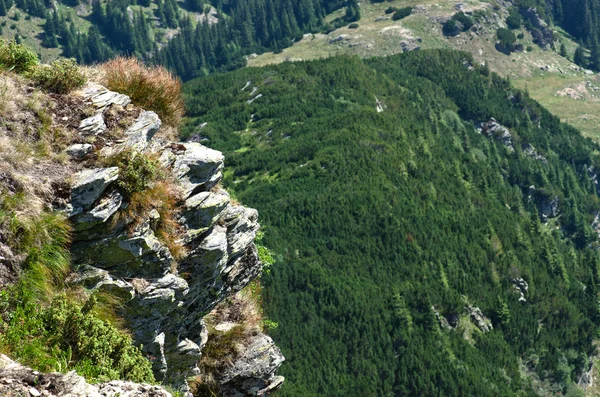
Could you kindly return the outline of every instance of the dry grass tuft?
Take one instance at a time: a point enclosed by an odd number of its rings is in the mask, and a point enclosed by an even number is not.
[[[129,58],[119,57],[99,66],[104,74],[102,81],[109,89],[128,95],[135,104],[147,110],[154,110],[166,125],[178,127],[184,112],[184,103],[181,91],[182,85],[179,79],[163,67],[156,66],[150,67],[144,65],[135,58]]]
[[[250,286],[220,304],[209,314],[205,318],[209,332],[209,338],[202,355],[199,365],[202,373],[190,382],[194,396],[199,397],[210,397],[220,395],[215,377],[226,368],[231,365],[250,339],[263,331],[263,317],[260,298],[260,282],[256,279]],[[229,324],[226,331],[217,330],[218,325]]]

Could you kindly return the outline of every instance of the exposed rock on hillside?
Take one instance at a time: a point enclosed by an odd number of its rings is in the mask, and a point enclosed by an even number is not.
[[[512,136],[509,130],[505,127],[500,124],[493,117],[488,121],[480,124],[479,130],[487,137],[492,137],[496,139],[501,141],[503,145],[507,147],[510,151],[514,151],[513,141]]]
[[[0,395],[9,396],[54,397],[58,396],[67,397],[172,397],[171,393],[158,386],[121,381],[114,381],[92,385],[86,382],[84,378],[72,371],[66,374],[55,373],[43,374],[21,365],[13,361],[5,355],[0,355]]]
[[[257,211],[232,202],[228,193],[219,186],[224,165],[223,154],[197,143],[176,143],[166,141],[161,133],[161,120],[155,112],[141,110],[132,105],[129,97],[109,90],[97,84],[88,84],[77,94],[41,99],[60,102],[46,108],[57,110],[47,118],[49,124],[57,123],[64,133],[60,146],[51,147],[58,160],[41,156],[34,161],[25,161],[10,143],[13,138],[0,127],[0,171],[0,193],[14,194],[17,186],[29,189],[35,209],[41,211],[59,210],[67,215],[72,225],[71,257],[75,271],[67,280],[71,286],[79,285],[90,293],[97,291],[116,297],[123,305],[122,313],[135,340],[152,362],[156,379],[187,392],[187,378],[199,373],[198,363],[209,336],[203,319],[220,302],[240,291],[262,272],[262,267],[254,240],[259,227]],[[77,374],[41,374],[2,357],[0,361],[0,395],[55,396],[171,396],[159,387],[122,382],[90,385]],[[223,364],[221,373],[211,375],[220,380],[219,388],[230,395],[247,396],[262,394],[281,385],[283,378],[275,375],[284,358],[269,336],[262,334],[262,328],[256,330],[243,346],[238,347],[236,359]],[[18,278],[21,259],[0,241],[0,279],[3,284],[13,282]],[[160,174],[162,179],[145,183],[134,204],[134,192],[123,183],[124,177],[134,184],[143,182],[145,175],[131,163],[135,158],[146,159],[149,172]],[[158,183],[163,183],[160,196],[146,196]],[[71,102],[79,104],[76,109],[66,109]],[[168,222],[171,229],[161,229]],[[17,126],[27,123],[14,121]]]
[[[176,261],[168,245],[156,234],[161,215],[154,209],[136,220],[115,216],[129,205],[126,193],[115,183],[119,176],[119,167],[84,169],[75,175],[71,188],[71,206],[69,214],[75,229],[72,253],[76,263],[85,263],[74,280],[92,290],[109,291],[125,300],[129,322],[135,338],[150,356],[157,379],[181,386],[187,377],[198,373],[197,363],[207,338],[203,317],[225,298],[240,290],[261,273],[262,267],[253,241],[259,228],[256,211],[230,202],[228,192],[216,187],[222,178],[223,155],[198,143],[173,144],[152,138],[162,123],[154,112],[142,112],[134,124],[125,131],[123,139],[99,150],[105,155],[114,155],[132,149],[156,156],[172,176],[180,198],[178,221],[183,232],[178,241],[185,246],[185,255]],[[261,333],[248,345],[246,352],[220,377],[234,395],[254,395],[259,390],[277,387],[283,380],[273,375],[284,359],[280,354],[276,360],[270,359],[269,349],[275,348],[271,339]],[[127,103],[125,98],[95,85],[84,90],[85,98],[98,108]],[[101,110],[96,116],[98,125],[103,123]]]

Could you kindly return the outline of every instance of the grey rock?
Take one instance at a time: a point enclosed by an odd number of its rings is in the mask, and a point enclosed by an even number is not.
[[[79,132],[84,135],[98,135],[106,131],[107,127],[104,120],[103,116],[101,112],[99,112],[92,116],[82,120],[79,126]]]
[[[280,350],[274,343],[270,337],[264,334],[258,334],[251,339],[243,348],[244,349],[234,361],[230,367],[225,369],[219,379],[222,395],[226,397],[257,396],[264,395],[280,386],[284,380],[283,377],[275,375],[276,370],[279,368],[285,359]]]
[[[109,90],[105,87],[101,85],[93,83],[89,83],[82,89],[82,96],[89,101],[98,109],[104,109],[111,105],[127,106],[131,101],[127,95],[117,93]]]
[[[171,393],[167,392],[166,390],[159,386],[145,384],[141,384],[125,381],[112,381],[98,385],[100,396],[107,397],[172,397]]]
[[[81,213],[72,217],[72,220],[75,230],[78,231],[89,229],[99,224],[104,223],[119,210],[123,202],[123,196],[117,191],[113,191],[111,194],[101,199],[98,205],[88,212]]]
[[[71,203],[73,207],[73,211],[72,215],[76,215],[84,210],[91,208],[94,203],[98,200],[108,185],[117,180],[119,175],[119,171],[118,167],[113,167],[109,168],[104,168],[86,169],[77,173],[72,184],[71,193]]]
[[[225,190],[213,188],[222,179],[223,154],[195,142],[169,144],[152,138],[161,125],[158,116],[152,112],[144,112],[126,133],[123,142],[101,151],[113,153],[128,147],[157,154],[161,162],[172,174],[180,188],[184,202],[179,204],[180,216],[179,221],[186,234],[181,243],[185,245],[185,256],[176,263],[168,248],[155,234],[161,220],[158,211],[152,209],[135,228],[132,220],[124,216],[114,217],[118,210],[129,205],[117,188],[107,191],[107,187],[118,178],[118,168],[86,170],[76,175],[72,188],[71,217],[75,227],[71,252],[74,263],[85,263],[91,266],[81,266],[71,280],[91,290],[102,290],[123,298],[127,315],[136,342],[144,346],[145,353],[151,357],[156,378],[188,393],[186,378],[200,373],[197,363],[209,334],[202,318],[220,302],[248,285],[263,269],[253,242],[259,228],[257,210],[230,204],[230,198]],[[231,390],[263,394],[279,386],[284,379],[273,375],[283,358],[270,339],[257,338],[227,380],[232,386]],[[85,89],[87,97],[106,106],[112,94],[100,86]],[[123,393],[129,392],[119,385],[122,395],[138,395]],[[252,365],[257,365],[257,372],[250,374]]]
[[[70,146],[66,149],[66,153],[70,156],[76,159],[81,159],[93,151],[93,146],[90,144],[75,144]]]
[[[92,385],[87,383],[85,379],[74,371],[65,374],[57,373],[51,373],[45,374],[35,371],[16,362],[4,355],[0,356],[0,395],[5,396],[33,396],[52,397],[56,396],[67,397],[173,397],[170,393],[159,386],[122,381],[113,381]]]
[[[210,226],[218,219],[230,202],[230,196],[224,189],[219,189],[215,192],[201,192],[189,198],[185,202],[183,215],[179,221],[187,227],[187,240],[191,241],[209,229]]]
[[[177,154],[173,164],[173,172],[175,176],[179,181],[183,189],[185,199],[202,189],[207,190],[218,183],[222,177],[221,171],[223,168],[224,155],[220,152],[206,147],[196,142],[183,143],[185,150],[182,154]]]
[[[94,291],[105,292],[113,296],[115,296],[121,299],[125,302],[132,300],[135,296],[135,290],[132,284],[128,282],[118,279],[114,279],[111,277],[110,279],[99,282],[93,289]]]
[[[476,326],[483,332],[490,332],[493,328],[491,321],[486,317],[478,307],[472,307],[470,304],[466,309],[469,314],[471,319]]]
[[[94,287],[98,284],[103,281],[112,280],[107,270],[100,269],[89,265],[83,265],[74,273],[73,273],[67,281],[70,283],[79,284],[85,287],[90,289]]]
[[[481,123],[479,129],[485,136],[494,138],[498,140],[511,151],[514,151],[512,136],[507,128],[498,123],[495,118],[491,118],[488,122]]]
[[[511,280],[511,281],[515,290],[519,293],[520,297],[519,296],[519,301],[524,303],[526,300],[525,296],[528,290],[528,283],[522,278],[515,278]]]
[[[258,212],[254,209],[241,206],[237,206],[229,205],[222,215],[221,219],[223,223],[227,228],[228,253],[230,258],[236,257],[242,254],[253,241],[260,226],[257,221],[258,217]]]
[[[141,151],[147,147],[148,143],[161,126],[161,121],[156,113],[152,111],[143,111],[136,121],[125,133],[125,141],[122,145],[126,147]]]
[[[523,144],[522,147],[524,154],[536,160],[540,161],[545,164],[547,163],[547,159],[543,156],[538,153],[534,147],[530,144]]]
[[[90,263],[96,266],[110,271],[110,273],[119,277],[160,277],[168,272],[174,259],[167,247],[158,240],[148,222],[138,226],[132,233],[125,230],[119,232],[97,240],[75,241],[70,248],[75,262],[84,263]]]

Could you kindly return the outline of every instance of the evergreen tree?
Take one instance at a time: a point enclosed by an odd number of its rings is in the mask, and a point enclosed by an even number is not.
[[[591,48],[590,63],[590,67],[597,71],[600,71],[600,46],[597,38],[594,37],[592,40]]]
[[[0,0],[0,16],[6,16],[7,14],[7,8],[5,2],[5,0]]]
[[[92,5],[92,12],[90,18],[98,25],[103,25],[105,22],[105,14],[104,9],[100,1],[101,0],[93,0]]]
[[[560,50],[560,55],[565,58],[569,57],[568,56],[566,47],[564,43],[561,43]]]
[[[580,44],[575,51],[574,56],[574,60],[573,58],[574,63],[581,67],[586,67],[586,61],[583,47]]]

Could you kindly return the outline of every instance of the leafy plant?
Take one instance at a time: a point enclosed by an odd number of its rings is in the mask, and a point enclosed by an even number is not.
[[[86,80],[84,75],[74,60],[70,59],[59,59],[48,65],[38,65],[31,74],[32,79],[39,85],[46,90],[61,94],[65,94],[73,90],[82,86]]]
[[[412,11],[412,7],[404,7],[395,11],[392,17],[392,20],[397,21],[402,19],[410,15]]]
[[[36,301],[26,294],[17,291],[17,300],[7,292],[0,295],[0,305],[7,307],[14,305],[13,309],[4,312],[0,337],[0,350],[6,353],[23,364],[42,371],[62,371],[75,370],[90,381],[102,381],[121,379],[139,382],[154,382],[151,364],[133,344],[130,336],[120,332],[110,324],[97,318],[90,312],[96,300],[93,296],[82,306],[67,299],[65,295],[60,295],[54,298],[48,307],[41,307]]]
[[[38,63],[37,55],[25,46],[20,44],[13,40],[8,42],[0,38],[0,68],[22,74],[32,71]]]

